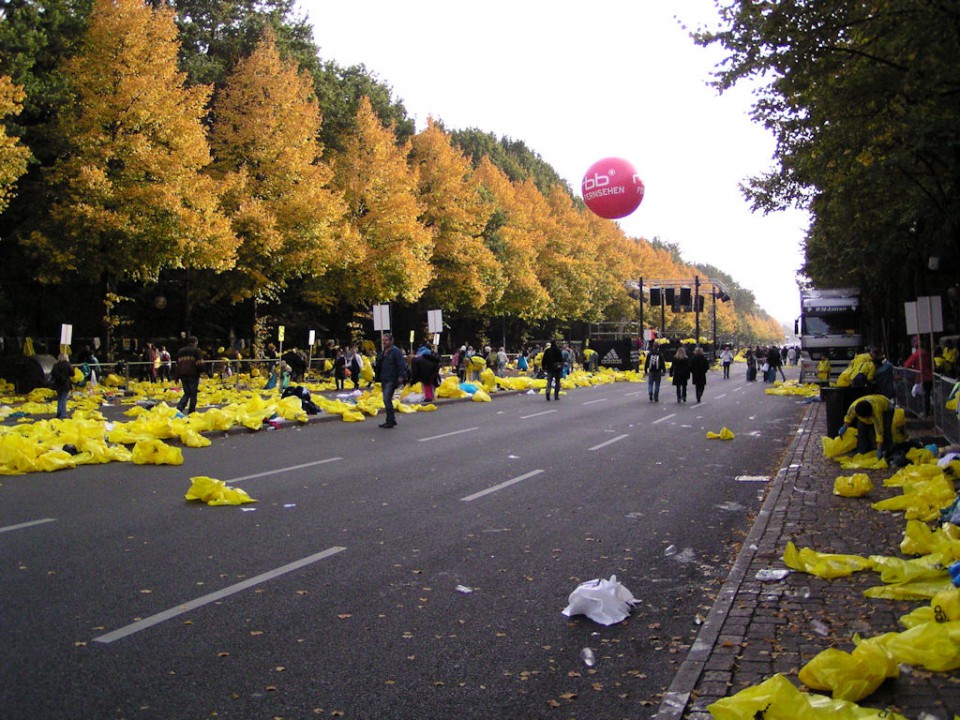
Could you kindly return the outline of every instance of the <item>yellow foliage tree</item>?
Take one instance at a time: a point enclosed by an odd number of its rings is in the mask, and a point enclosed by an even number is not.
[[[58,123],[67,150],[46,177],[53,200],[50,231],[32,233],[27,243],[44,263],[44,279],[52,280],[68,272],[105,280],[106,292],[111,292],[112,278],[154,279],[161,268],[190,266],[226,269],[233,265],[237,240],[218,208],[217,184],[202,171],[211,160],[202,123],[210,90],[205,87],[184,88],[185,74],[177,70],[178,40],[173,10],[162,7],[155,9],[138,0],[95,0],[80,53],[64,63],[63,72],[75,96]]]
[[[348,206],[350,219],[359,234],[359,250],[344,270],[328,273],[328,280],[317,287],[315,292],[340,299],[348,304],[362,307],[374,302],[401,300],[412,302],[418,300],[433,276],[430,261],[434,245],[433,233],[419,221],[423,211],[419,203],[417,173],[407,163],[408,147],[397,145],[392,128],[383,126],[366,97],[360,100],[355,134],[344,139],[344,149],[333,156],[334,186],[343,194]]]
[[[420,204],[423,210],[421,221],[433,233],[434,244],[431,262],[434,276],[424,294],[424,300],[432,306],[453,310],[464,308],[476,309],[495,304],[502,295],[506,284],[504,273],[495,255],[485,243],[483,233],[493,212],[493,203],[485,197],[468,160],[452,146],[449,135],[430,119],[426,128],[412,139],[410,160],[417,172]]]
[[[298,72],[295,64],[281,60],[272,31],[267,30],[250,56],[240,60],[215,98],[210,143],[214,158],[212,171],[224,184],[223,206],[240,241],[236,268],[218,282],[233,300],[253,298],[255,308],[263,300],[274,298],[291,279],[306,275],[321,276],[332,266],[343,267],[361,255],[355,232],[346,220],[347,208],[341,194],[331,188],[332,172],[320,159],[321,148],[316,144],[322,120],[309,75]]]
[[[8,135],[4,128],[0,125],[0,213],[4,210],[13,196],[13,188],[17,180],[26,172],[27,164],[30,153],[28,149],[20,144],[17,137]],[[24,97],[24,91],[12,82],[9,77],[0,76],[0,118],[19,113]]]
[[[548,209],[542,196],[533,184],[515,184],[485,156],[475,169],[475,176],[489,197],[494,209],[484,233],[485,241],[497,258],[503,271],[506,284],[502,296],[485,308],[491,316],[510,315],[526,320],[540,319],[547,316],[550,299],[537,274],[537,267],[540,247],[545,241],[538,215],[547,215]]]

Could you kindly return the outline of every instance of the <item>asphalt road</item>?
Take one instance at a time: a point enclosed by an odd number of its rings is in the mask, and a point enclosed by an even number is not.
[[[800,399],[763,395],[764,385],[711,373],[704,403],[677,404],[667,383],[658,404],[648,402],[645,385],[621,383],[573,390],[554,403],[526,393],[499,397],[492,403],[451,403],[434,412],[399,416],[399,427],[384,431],[374,422],[326,422],[302,427],[214,437],[208,449],[184,449],[185,463],[176,467],[105,465],[55,473],[0,478],[0,716],[1,720],[80,718],[460,718],[652,718],[734,558],[803,413]],[[640,600],[629,620],[608,627],[560,614],[571,591],[582,581],[614,575]],[[208,475],[246,489],[259,503],[240,507],[206,507],[183,499],[194,475]],[[705,439],[725,425],[737,434],[732,442]],[[579,657],[582,647],[592,647],[597,664],[588,668]]]

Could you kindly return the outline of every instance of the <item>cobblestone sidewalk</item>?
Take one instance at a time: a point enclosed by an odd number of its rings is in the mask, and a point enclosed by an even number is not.
[[[823,457],[820,438],[827,430],[823,403],[811,403],[737,561],[658,711],[657,720],[709,720],[708,704],[782,672],[797,686],[799,669],[827,646],[851,651],[854,632],[866,637],[903,629],[897,619],[921,603],[867,599],[861,591],[880,582],[877,574],[867,571],[828,581],[805,573],[792,572],[780,581],[761,582],[755,578],[760,570],[783,568],[782,555],[788,541],[822,552],[898,556],[905,523],[902,513],[884,513],[871,509],[871,503],[900,493],[899,488],[883,488],[882,481],[894,471],[869,471],[876,488],[865,498],[843,498],[832,494],[834,478],[845,473],[836,463]],[[960,670],[942,674],[903,666],[899,678],[886,680],[875,693],[860,702],[861,706],[889,709],[916,720],[924,712],[942,720],[951,720],[960,710]]]

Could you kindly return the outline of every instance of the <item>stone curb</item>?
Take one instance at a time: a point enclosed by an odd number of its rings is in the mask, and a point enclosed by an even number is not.
[[[761,508],[737,558],[690,650],[661,701],[655,720],[681,720],[691,696],[718,641],[724,621],[746,576],[748,569],[756,554],[761,540],[775,515],[782,517],[781,506],[788,501],[789,494],[783,492],[789,477],[794,477],[799,473],[801,459],[808,443],[814,435],[812,431],[817,414],[815,405],[810,404],[805,412],[799,428],[787,451],[785,460],[779,469]]]

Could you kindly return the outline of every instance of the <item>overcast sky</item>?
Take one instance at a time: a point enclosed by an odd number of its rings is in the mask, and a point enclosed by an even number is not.
[[[595,160],[615,155],[633,162],[646,187],[645,198],[637,211],[618,222],[627,235],[677,244],[685,261],[712,264],[755,293],[760,306],[780,321],[791,325],[799,310],[796,272],[802,261],[801,243],[808,221],[805,213],[752,214],[738,188],[740,182],[771,167],[774,139],[747,117],[752,95],[742,88],[720,96],[707,85],[712,67],[723,58],[718,49],[695,47],[686,32],[705,23],[715,25],[713,0],[605,0],[597,1],[483,0],[479,2],[428,0],[405,4],[391,0],[300,0],[300,8],[309,15],[322,58],[347,66],[361,63],[391,88],[421,130],[429,116],[441,119],[448,129],[475,128],[524,142],[567,181],[578,196],[584,173]]]

